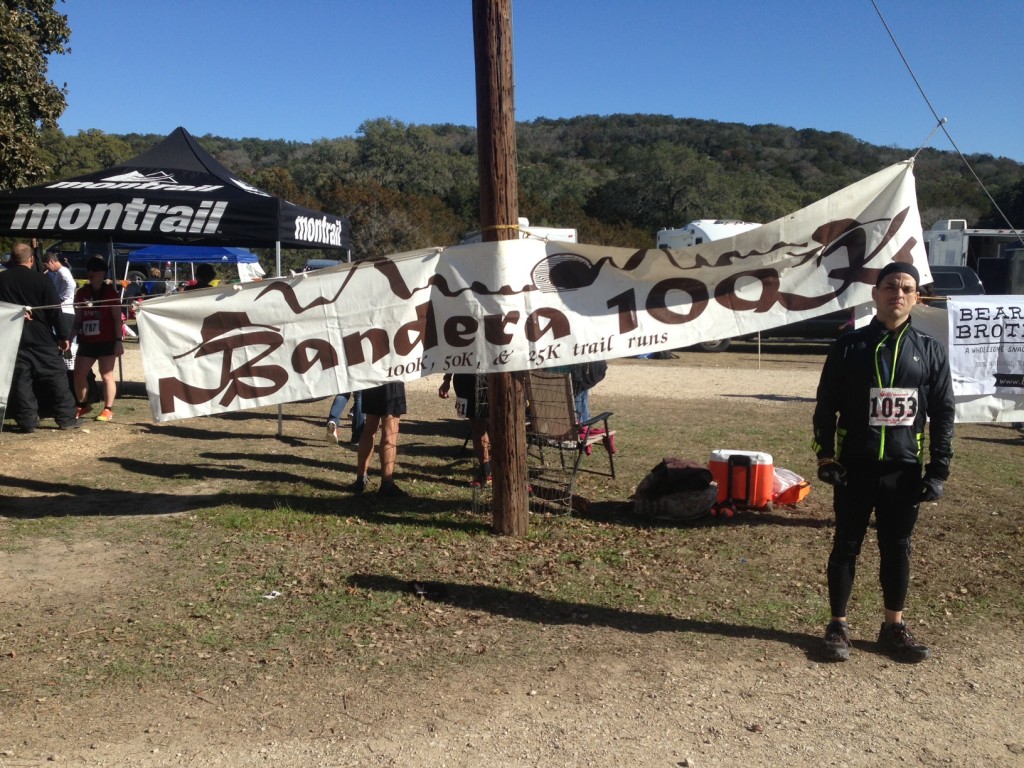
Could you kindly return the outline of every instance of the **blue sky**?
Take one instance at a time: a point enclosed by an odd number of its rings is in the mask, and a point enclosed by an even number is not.
[[[68,108],[59,124],[66,133],[93,128],[110,133],[168,133],[181,124],[192,134],[305,141],[355,135],[362,121],[383,117],[419,124],[476,124],[471,2],[450,0],[68,0],[57,7],[70,18],[72,54],[51,59],[49,78],[68,87]],[[869,0],[513,0],[517,121],[588,114],[651,113],[751,124],[767,123],[848,133],[868,143],[914,149],[925,141],[936,122]],[[1024,2],[1009,0],[876,0],[922,87],[960,149],[1024,160]],[[947,151],[953,147],[940,131],[929,145]]]

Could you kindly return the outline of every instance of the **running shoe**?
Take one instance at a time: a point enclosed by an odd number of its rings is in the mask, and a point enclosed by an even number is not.
[[[407,492],[398,487],[394,482],[390,482],[386,483],[383,483],[378,490],[378,496],[389,498],[405,498],[409,496]]]
[[[89,413],[92,409],[92,404],[87,404],[85,405],[81,405],[76,407],[76,418],[80,418]]]
[[[848,627],[846,623],[834,619],[828,625],[826,629],[823,644],[824,654],[827,659],[837,661],[844,661],[849,659],[851,645],[848,634]]]
[[[95,419],[97,421],[104,422],[108,422],[114,419],[114,415],[111,408],[104,408],[101,412]]]
[[[479,467],[474,479],[469,483],[473,487],[480,487],[485,486],[491,483],[493,478],[490,462],[485,462]]]
[[[879,632],[878,643],[894,658],[902,661],[917,662],[927,660],[930,656],[930,652],[926,645],[914,638],[904,622],[892,624],[882,624]]]

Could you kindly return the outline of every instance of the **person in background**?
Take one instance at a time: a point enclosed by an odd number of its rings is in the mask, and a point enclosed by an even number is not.
[[[145,296],[144,287],[141,278],[137,278],[130,281],[124,287],[121,295],[122,305],[122,310],[126,318],[134,318],[135,314],[134,303],[142,300]]]
[[[95,420],[109,423],[113,418],[113,405],[116,395],[116,382],[114,376],[115,359],[123,354],[121,301],[117,292],[110,283],[106,282],[107,266],[105,260],[99,257],[92,257],[86,264],[88,283],[79,290],[75,297],[76,315],[74,330],[78,337],[79,345],[75,368],[75,394],[77,398],[77,416],[82,417],[91,410],[88,393],[88,375],[94,363],[98,363],[105,405]]]
[[[0,301],[28,308],[16,357],[10,393],[9,411],[21,432],[32,433],[38,428],[40,407],[52,414],[60,429],[75,429],[80,425],[75,413],[74,399],[69,388],[67,372],[60,353],[70,350],[71,323],[62,309],[57,292],[51,280],[36,271],[33,249],[25,243],[16,243],[12,251],[8,269],[0,272]],[[41,404],[37,398],[37,392],[47,399]]]
[[[210,287],[216,278],[216,270],[212,264],[202,263],[195,268],[195,282],[189,284],[184,287],[185,291],[196,290]]]
[[[578,422],[582,424],[589,420],[591,416],[589,406],[589,391],[597,384],[604,379],[607,373],[607,362],[603,360],[599,360],[584,363],[573,364],[568,367],[571,379]]]
[[[39,273],[44,274],[47,272],[45,255],[42,246],[42,242],[36,238],[32,238],[30,242],[34,258],[34,269]]]
[[[456,396],[456,410],[457,414],[468,419],[478,470],[472,484],[483,486],[492,480],[490,457],[489,420],[487,397],[486,375],[446,373],[438,390],[438,396],[444,399],[448,398],[453,382]]]
[[[144,293],[148,296],[156,296],[165,295],[167,291],[167,287],[166,283],[162,277],[160,269],[155,266],[149,270],[150,279],[144,283]]]
[[[394,498],[407,497],[407,493],[396,485],[393,477],[396,460],[400,417],[406,413],[406,396],[404,383],[399,381],[386,383],[363,391],[363,409],[366,416],[365,427],[360,439],[357,455],[357,477],[351,488],[352,492],[361,493],[368,488],[369,480],[368,474],[376,433],[379,427],[381,431],[379,450],[381,466],[381,483],[377,495]]]
[[[847,606],[852,592],[857,560],[873,511],[876,523],[884,617],[877,640],[883,651],[904,661],[922,661],[930,656],[929,648],[913,636],[902,619],[909,584],[911,541],[921,502],[941,499],[952,456],[952,442],[955,405],[945,345],[912,327],[910,313],[918,298],[918,271],[912,265],[894,261],[880,270],[872,294],[877,313],[868,326],[841,335],[831,347],[822,370],[813,417],[814,443],[820,480],[834,487],[835,532],[826,570],[832,619],[825,630],[824,653],[830,660],[847,660],[850,652]],[[927,424],[930,461],[920,473]]]
[[[61,307],[69,324],[69,328],[73,326],[75,313],[74,302],[77,285],[68,267],[61,260],[57,252],[47,252],[44,257],[47,276],[53,283],[60,299]],[[77,340],[73,337],[70,341],[70,348],[64,354],[64,360],[70,385],[73,389],[73,375],[77,346]]]
[[[351,443],[358,444],[365,426],[365,418],[362,407],[362,393],[357,391],[353,393],[343,393],[335,396],[330,410],[326,427],[327,439],[337,445],[339,441],[338,434],[338,427],[341,422],[347,402],[351,399],[353,404],[350,414],[352,421]]]
[[[48,277],[53,283],[59,297],[62,310],[68,314],[74,314],[74,297],[77,289],[77,285],[68,267],[61,261],[58,253],[54,252],[45,253],[44,262]]]

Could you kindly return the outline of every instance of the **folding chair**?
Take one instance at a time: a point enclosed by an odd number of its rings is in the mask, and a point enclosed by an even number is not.
[[[545,371],[530,371],[526,375],[527,416],[527,442],[530,453],[528,464],[532,493],[543,500],[560,504],[568,511],[572,508],[575,481],[578,473],[584,471],[615,477],[614,455],[615,451],[614,431],[610,429],[608,421],[613,413],[603,412],[581,423],[577,419],[570,375]],[[583,457],[592,454],[592,447],[600,442],[608,453],[609,467],[608,472],[582,468]]]

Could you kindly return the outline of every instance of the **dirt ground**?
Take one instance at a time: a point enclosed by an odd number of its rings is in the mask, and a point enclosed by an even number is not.
[[[275,669],[252,684],[199,691],[153,685],[115,695],[75,698],[41,695],[0,710],[0,766],[71,765],[94,766],[474,766],[793,766],[798,767],[899,765],[1024,767],[1024,662],[1019,619],[969,632],[937,633],[935,658],[919,665],[900,665],[874,651],[872,620],[855,627],[855,659],[840,665],[821,664],[809,650],[813,639],[779,632],[737,632],[734,628],[679,617],[639,633],[614,621],[553,624],[545,628],[549,652],[434,673],[330,667],[308,672]],[[66,541],[42,537],[33,546],[0,554],[0,693],[5,667],[19,663],[21,650],[10,646],[10,616],[61,616],[69,604],[107,594],[112,599],[159,562],[159,551],[125,552],[90,541]],[[631,398],[692,400],[699,404],[745,395],[785,398],[812,398],[822,358],[759,367],[754,354],[739,357],[705,356],[702,366],[666,366],[656,361],[625,361],[612,365],[601,395],[626,405]],[[55,449],[52,443],[4,434],[0,443],[7,459],[30,460]],[[90,427],[89,439],[76,442],[76,450],[105,451],[117,433]],[[410,398],[431,396],[435,379],[409,385]],[[139,381],[138,359],[128,359],[124,378]],[[17,495],[49,496],[45,488],[30,492],[20,488]],[[175,513],[173,498],[166,498],[166,512]]]

